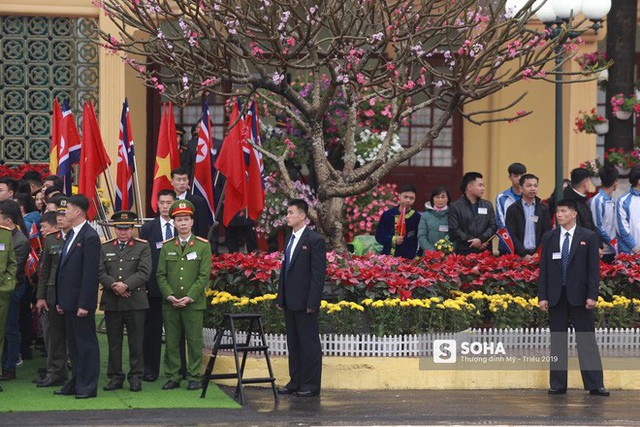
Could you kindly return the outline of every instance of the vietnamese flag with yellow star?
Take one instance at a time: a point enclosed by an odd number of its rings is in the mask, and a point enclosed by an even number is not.
[[[157,145],[151,201],[151,205],[154,212],[158,211],[157,196],[160,191],[166,189],[173,190],[170,180],[171,178],[171,170],[179,167],[180,163],[177,142],[177,137],[172,102],[168,107],[164,104]]]

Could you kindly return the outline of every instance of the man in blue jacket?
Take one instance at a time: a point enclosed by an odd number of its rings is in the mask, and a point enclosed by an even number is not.
[[[416,188],[411,185],[406,185],[400,188],[398,196],[398,205],[384,212],[381,217],[376,232],[376,240],[383,245],[382,254],[396,256],[411,259],[415,258],[418,253],[418,242],[417,233],[420,220],[420,214],[411,208],[416,200]],[[403,236],[398,233],[398,225],[401,220],[401,209],[405,210],[404,220],[405,224],[405,232]]]

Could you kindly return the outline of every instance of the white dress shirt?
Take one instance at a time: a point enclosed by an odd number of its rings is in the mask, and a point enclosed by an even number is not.
[[[81,229],[87,221],[85,220],[80,224],[72,228],[73,232],[73,234],[69,243],[67,247],[67,251],[65,254],[69,252],[71,248]]]
[[[293,232],[294,240],[291,246],[290,252],[290,256],[292,256],[298,243],[299,242],[304,231],[306,227],[306,225],[305,224],[302,228],[295,232]],[[286,243],[289,244],[290,240]],[[286,252],[286,248],[285,246],[285,250]]]
[[[173,218],[168,221],[163,218],[160,216],[161,227],[163,239],[161,240],[166,240],[166,225],[168,222],[171,226],[172,230],[172,237],[176,237],[177,234],[174,225]]]
[[[574,234],[576,229],[576,225],[574,225],[571,229],[567,230],[563,227],[560,228],[560,251],[562,251],[562,248],[566,233],[568,232],[569,234],[569,251],[570,251]]]

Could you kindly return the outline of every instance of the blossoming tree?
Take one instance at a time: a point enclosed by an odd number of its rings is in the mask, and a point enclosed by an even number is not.
[[[490,111],[474,111],[470,104],[524,79],[543,79],[559,51],[568,59],[572,56],[561,43],[566,40],[566,31],[542,33],[527,28],[526,23],[536,11],[540,1],[531,0],[520,10],[505,10],[505,0],[125,0],[95,0],[119,30],[113,34],[101,34],[104,47],[119,55],[142,76],[147,86],[154,87],[176,103],[182,104],[206,92],[225,96],[260,97],[293,118],[310,138],[312,165],[317,178],[319,203],[310,213],[319,230],[328,238],[329,247],[346,251],[341,218],[345,197],[360,194],[372,188],[390,171],[431,144],[456,112],[479,125],[497,113],[505,113],[499,120],[512,120],[528,112],[509,112],[522,97]],[[387,104],[385,138],[375,156],[362,163],[357,161],[356,138],[362,105],[371,97],[383,98]],[[323,117],[337,93],[344,98],[347,114],[340,161],[327,159]],[[393,143],[403,122],[424,108],[437,108],[441,113],[431,129],[421,140],[391,155]],[[285,166],[290,147],[277,154],[264,150],[263,154],[277,163],[287,187],[292,191],[293,185]],[[290,73],[304,74],[313,84],[307,97],[300,94],[299,86],[292,85],[287,77]],[[151,63],[166,65],[160,70]],[[329,84],[320,84],[326,75]]]

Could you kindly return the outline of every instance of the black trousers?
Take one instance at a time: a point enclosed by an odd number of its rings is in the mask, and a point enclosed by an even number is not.
[[[306,310],[296,311],[286,309],[284,310],[287,339],[290,380],[286,387],[291,390],[319,392],[321,388],[322,353],[319,335],[318,313],[307,313]]]
[[[257,249],[257,237],[253,226],[248,225],[246,226],[228,226],[225,230],[225,239],[227,247],[230,253],[235,253],[240,251],[241,246],[246,245],[247,252],[255,252]]]
[[[105,319],[109,349],[108,354],[108,361],[107,376],[112,383],[123,384],[125,377],[122,366],[123,335],[125,326],[127,333],[129,353],[129,371],[127,377],[131,384],[141,382],[144,370],[143,351],[144,325],[146,310],[131,310],[127,311],[105,311]]]
[[[549,319],[551,339],[550,387],[556,389],[567,389],[568,341],[569,318],[571,318],[575,331],[579,362],[584,386],[588,391],[604,387],[602,367],[599,351],[595,337],[594,310],[588,310],[583,306],[572,306],[568,302],[564,288],[559,301],[554,307],[549,307]]]
[[[162,297],[158,298],[149,298],[149,308],[146,313],[144,328],[143,350],[144,368],[144,375],[152,375],[158,378],[160,370],[161,356],[163,323],[162,310]]]
[[[72,363],[73,373],[72,377],[63,388],[68,392],[75,392],[77,394],[96,394],[100,368],[100,355],[99,346],[96,334],[95,311],[90,311],[86,317],[78,317],[75,311],[65,311],[65,324],[68,352]]]

